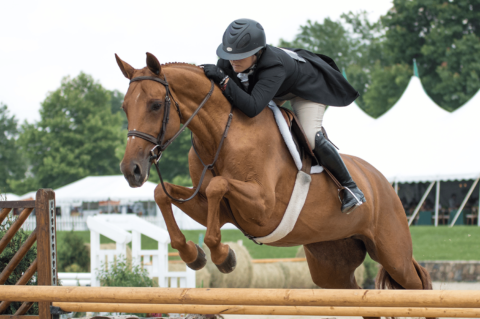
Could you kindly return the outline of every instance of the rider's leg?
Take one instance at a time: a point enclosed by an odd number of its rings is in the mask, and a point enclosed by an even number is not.
[[[321,131],[324,113],[326,108],[326,106],[322,104],[313,102],[299,97],[295,97],[290,101],[294,112],[300,123],[305,133],[310,146],[313,148],[315,147],[315,138],[316,132]]]
[[[314,153],[323,166],[329,170],[341,184],[345,188],[341,209],[343,213],[349,213],[366,201],[362,191],[357,187],[341,157],[334,146],[326,139],[321,130],[324,112],[326,107],[322,104],[314,102],[298,97],[291,100],[292,107],[303,128],[311,146],[314,146]]]

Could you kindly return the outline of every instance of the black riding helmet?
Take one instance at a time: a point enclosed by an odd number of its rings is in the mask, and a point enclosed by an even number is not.
[[[263,27],[256,21],[249,19],[239,19],[234,21],[229,25],[224,34],[222,44],[219,45],[216,52],[219,57],[226,60],[240,60],[255,54],[266,46],[266,39]]]

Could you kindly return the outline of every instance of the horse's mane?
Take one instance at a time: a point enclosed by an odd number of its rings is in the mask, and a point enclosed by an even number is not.
[[[161,65],[163,67],[178,67],[191,69],[193,71],[202,72],[203,74],[203,69],[200,67],[196,65],[184,62],[168,62]]]

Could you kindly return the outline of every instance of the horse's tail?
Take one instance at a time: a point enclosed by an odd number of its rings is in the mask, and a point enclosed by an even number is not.
[[[380,265],[380,268],[375,281],[375,289],[405,289],[401,285],[396,282],[384,268],[384,267]],[[432,281],[430,276],[427,270],[423,267],[414,259],[412,259],[415,268],[418,275],[421,280],[422,284],[422,290],[432,290]],[[433,318],[427,318],[430,319],[435,319]]]
[[[375,289],[405,289],[401,285],[396,282],[380,264],[380,268],[375,281]],[[414,259],[412,259],[413,263],[418,275],[421,280],[422,284],[422,290],[432,290],[432,281],[430,276],[427,270],[423,267]]]
[[[423,290],[432,290],[432,281],[429,272],[423,267],[414,259],[413,258],[413,262],[416,270],[422,282]]]

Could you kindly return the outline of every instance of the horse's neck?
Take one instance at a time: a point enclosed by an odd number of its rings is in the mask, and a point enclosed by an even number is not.
[[[215,152],[220,141],[226,126],[231,108],[231,106],[218,88],[215,88],[211,96],[202,108],[189,124],[188,127],[200,141],[204,149],[209,153]],[[211,82],[206,79],[204,75],[185,67],[172,70],[174,72],[165,72],[175,96],[176,101],[179,103],[180,111],[182,115],[182,124],[184,124],[194,113],[207,95],[211,88]]]

